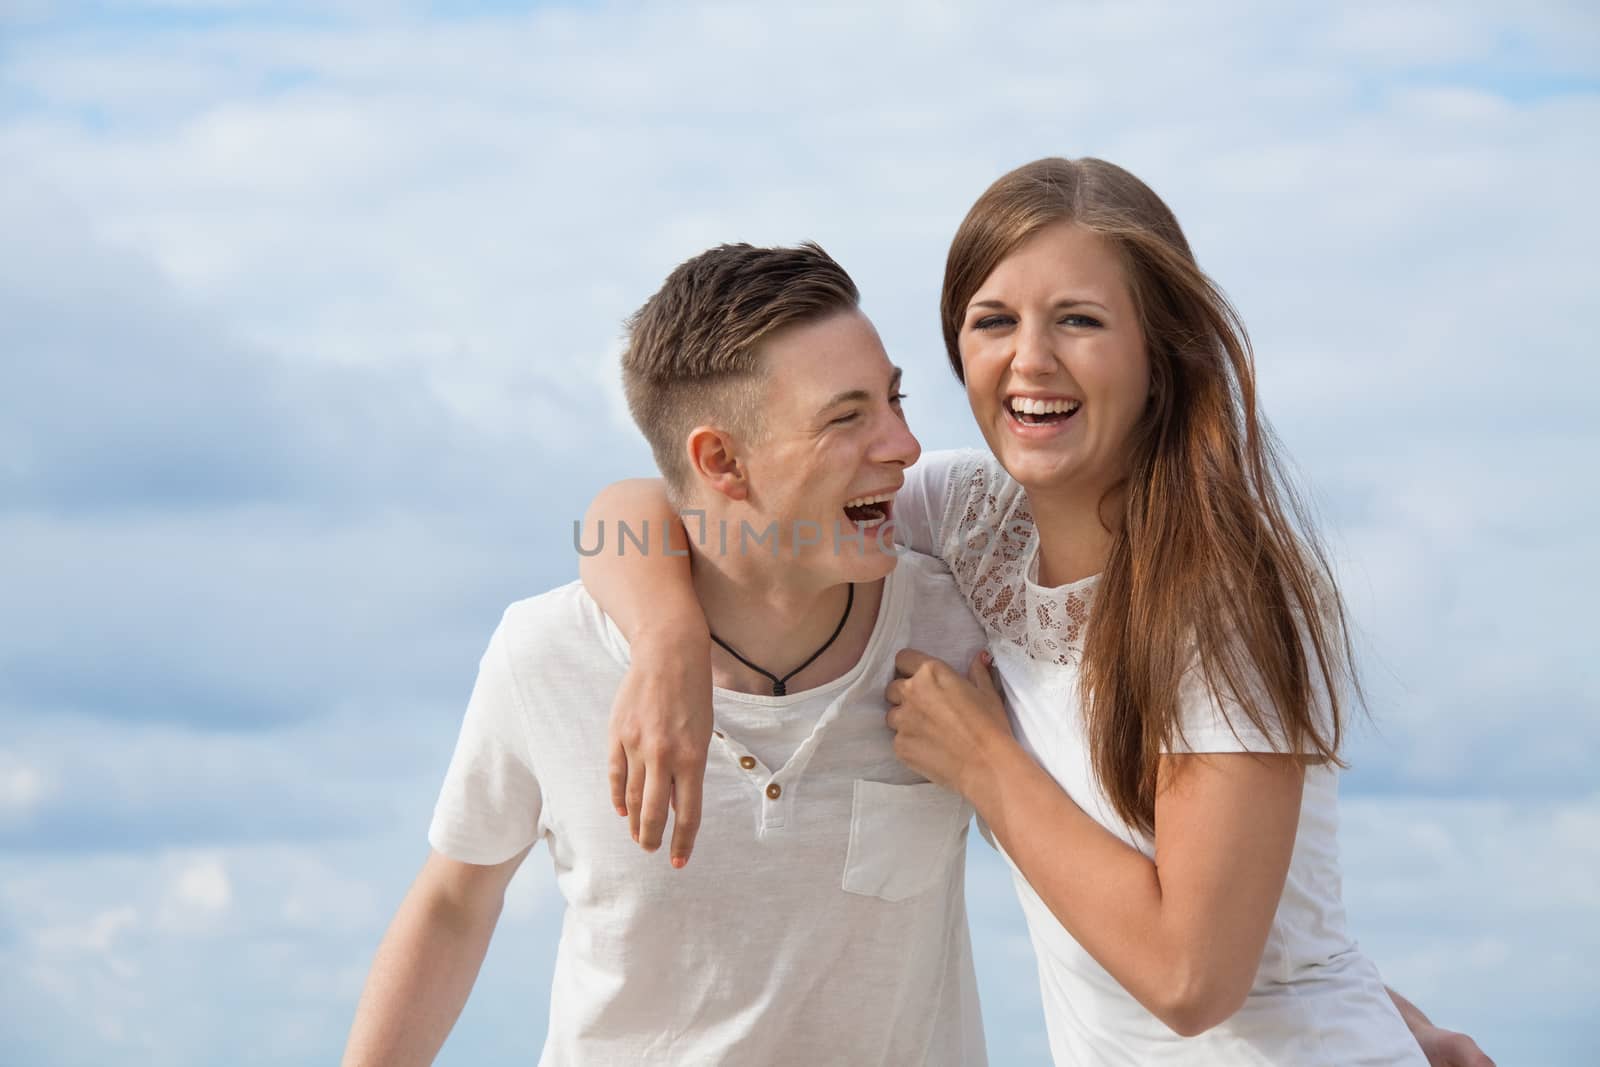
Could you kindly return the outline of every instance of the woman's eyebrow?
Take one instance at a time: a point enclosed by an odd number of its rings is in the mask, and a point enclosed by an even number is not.
[[[1052,306],[1057,309],[1076,306],[1090,306],[1105,310],[1105,305],[1097,301],[1079,297],[1064,297],[1054,302]],[[1003,309],[1008,306],[1002,301],[994,300],[985,300],[981,301],[975,301],[968,305],[968,310],[983,308],[984,309]]]

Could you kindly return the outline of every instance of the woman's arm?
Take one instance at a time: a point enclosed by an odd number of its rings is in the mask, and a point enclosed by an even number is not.
[[[1156,855],[1153,861],[1088,817],[1014,739],[982,653],[965,679],[939,660],[908,650],[897,659],[898,680],[891,684],[889,725],[897,732],[896,751],[909,766],[967,795],[999,843],[1059,921],[1132,996],[1180,1035],[1199,1034],[1232,1015],[1250,990],[1287,875],[1299,814],[1304,768],[1297,757],[1251,754],[1165,756],[1159,768]]]
[[[661,846],[669,804],[675,813],[669,859],[676,868],[687,864],[699,826],[705,764],[712,731],[710,640],[704,614],[693,591],[685,528],[657,478],[616,482],[597,495],[585,515],[579,570],[586,589],[630,642],[631,664],[612,706],[608,771],[613,807],[628,818],[633,839],[649,852]],[[623,536],[622,523],[648,547]]]
[[[1152,861],[1087,816],[1033,760],[1014,744],[997,753],[969,779],[973,803],[1043,901],[1070,932],[1136,999],[1181,1036],[1200,1034],[1228,1018],[1242,1006],[1252,986],[1287,875],[1303,789],[1303,765],[1295,757],[1245,753],[1164,757],[1158,775],[1156,858]]]
[[[1494,1061],[1484,1053],[1468,1035],[1438,1027],[1414,1004],[1390,987],[1388,994],[1421,1047],[1431,1067],[1495,1067]]]
[[[888,690],[897,755],[926,776],[964,793],[1052,914],[1129,993],[1179,1035],[1196,1035],[1230,1017],[1244,1002],[1253,984],[1290,864],[1303,789],[1304,766],[1298,757],[1258,753],[1166,755],[1158,766],[1156,857],[1150,859],[1089,817],[1014,739],[989,671],[988,654],[980,652],[965,679],[943,662],[909,649],[896,658],[897,679]],[[1433,1067],[1494,1067],[1469,1036],[1435,1027],[1414,1004],[1388,990],[1403,1019]]]

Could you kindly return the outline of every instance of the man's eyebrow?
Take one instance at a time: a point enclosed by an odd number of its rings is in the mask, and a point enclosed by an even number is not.
[[[867,401],[871,399],[871,395],[865,390],[859,389],[854,389],[841,392],[833,396],[818,409],[818,414],[822,414],[832,408],[844,403]],[[899,367],[894,367],[890,376],[889,389],[891,393],[897,390],[902,378],[903,370]]]

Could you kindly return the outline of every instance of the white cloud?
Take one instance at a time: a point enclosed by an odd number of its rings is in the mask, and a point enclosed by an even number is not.
[[[48,953],[69,952],[83,952],[110,956],[119,934],[137,925],[139,918],[138,910],[131,906],[122,906],[97,913],[81,923],[47,927],[37,932],[36,941],[39,947]]]
[[[1345,873],[1345,895],[1354,934],[1391,984],[1418,1002],[1442,1024],[1472,1032],[1490,1053],[1506,1060],[1518,1058],[1507,1045],[1526,1022],[1548,1030],[1552,1042],[1563,1042],[1560,1019],[1582,1019],[1588,1008],[1592,958],[1600,949],[1600,794],[1573,800],[1533,803],[1489,798],[1347,797],[1342,804],[1341,840]]]
[[[47,784],[43,775],[35,768],[16,761],[5,752],[0,751],[0,821],[22,819],[31,813],[39,804],[47,792]]]
[[[228,912],[233,902],[232,884],[223,860],[216,856],[197,856],[186,859],[176,873],[168,890],[161,917],[163,928],[186,932],[212,930]]]
[[[394,886],[392,892],[378,893],[370,881],[314,855],[298,850],[286,850],[284,866],[278,870],[272,884],[281,901],[277,910],[278,918],[288,927],[298,931],[332,933],[362,928],[384,919],[383,906],[392,895],[397,902],[403,886]]]
[[[404,884],[403,841],[346,840],[313,846],[268,845],[197,851],[5,854],[0,863],[0,1013],[8,1039],[51,1050],[46,1062],[308,1062],[336,1047],[349,1023],[365,966]],[[283,914],[285,895],[302,900],[298,918]],[[196,1015],[196,1003],[212,1009]]]

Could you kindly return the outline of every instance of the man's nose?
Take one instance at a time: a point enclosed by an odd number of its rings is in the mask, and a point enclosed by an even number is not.
[[[910,430],[903,417],[896,415],[888,419],[888,431],[882,439],[875,458],[881,462],[891,463],[906,467],[913,465],[920,456],[921,450],[920,442]]]

